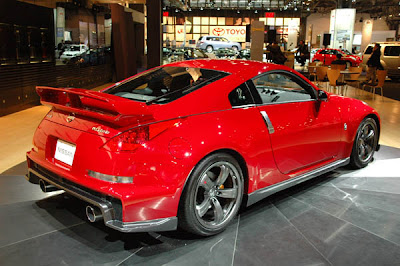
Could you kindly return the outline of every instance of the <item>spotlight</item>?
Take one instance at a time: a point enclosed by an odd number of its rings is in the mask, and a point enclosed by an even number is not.
[[[217,9],[219,12],[220,8],[220,7],[218,7]]]
[[[238,15],[240,12],[240,10],[237,10]]]
[[[201,12],[204,8],[202,7],[200,7]]]
[[[253,12],[256,14],[259,12],[256,10]]]
[[[296,8],[295,6],[294,11],[297,11],[297,7]]]
[[[267,10],[270,11],[270,8],[268,6]]]
[[[307,7],[307,11],[310,11],[310,9],[311,8]]]

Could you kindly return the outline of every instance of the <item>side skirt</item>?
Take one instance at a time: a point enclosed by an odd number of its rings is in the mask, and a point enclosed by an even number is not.
[[[316,169],[298,176],[270,186],[255,191],[248,195],[247,206],[251,205],[267,197],[280,191],[296,185],[313,178],[333,170],[339,167],[347,165],[350,161],[350,157],[342,160],[336,161]]]

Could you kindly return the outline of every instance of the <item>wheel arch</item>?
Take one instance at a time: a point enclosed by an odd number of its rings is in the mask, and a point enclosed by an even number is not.
[[[377,125],[378,129],[378,145],[379,143],[381,128],[380,121],[377,115],[372,113],[370,114],[369,114],[364,118],[370,118],[374,119]]]

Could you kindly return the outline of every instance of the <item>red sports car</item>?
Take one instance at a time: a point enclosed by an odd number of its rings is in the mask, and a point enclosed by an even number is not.
[[[362,60],[359,56],[353,55],[347,52],[343,51],[339,49],[325,48],[327,49],[321,49],[317,51],[312,60],[314,62],[322,62],[326,65],[331,65],[332,62],[337,59],[337,55],[340,54],[342,55],[342,60],[345,60],[348,68],[351,66],[359,66],[362,61]]]
[[[349,163],[356,168],[365,167],[372,159],[375,150],[379,149],[380,118],[376,111],[363,102],[327,93],[318,88],[296,71],[283,66],[252,61],[232,60],[190,60],[157,67],[117,83],[101,92],[87,90],[38,87],[37,91],[43,104],[51,105],[52,109],[44,118],[34,135],[32,150],[27,153],[29,171],[27,178],[33,183],[39,183],[43,192],[61,189],[89,203],[86,209],[88,219],[92,222],[103,219],[106,226],[125,232],[161,231],[174,230],[179,226],[193,233],[206,236],[221,232],[233,220],[242,204],[250,205],[276,192]]]

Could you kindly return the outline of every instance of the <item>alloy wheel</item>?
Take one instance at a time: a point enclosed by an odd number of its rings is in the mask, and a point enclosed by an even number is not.
[[[218,228],[230,221],[232,216],[235,215],[241,201],[243,186],[238,170],[235,166],[228,162],[216,162],[209,166],[202,174],[198,181],[195,196],[195,209],[197,220],[204,226],[208,228]]]

